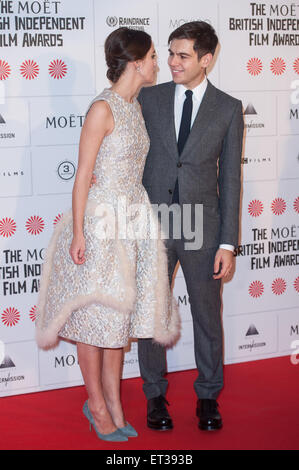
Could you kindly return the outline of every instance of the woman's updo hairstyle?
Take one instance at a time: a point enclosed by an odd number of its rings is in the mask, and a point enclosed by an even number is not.
[[[121,27],[111,33],[107,38],[105,42],[105,55],[108,68],[107,73],[107,77],[111,82],[116,83],[125,69],[128,62],[130,62],[143,59],[151,48],[152,41],[150,35],[143,31],[130,29],[125,27]]]

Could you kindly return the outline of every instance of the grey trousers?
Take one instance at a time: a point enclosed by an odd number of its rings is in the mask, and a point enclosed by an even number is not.
[[[216,399],[223,387],[223,335],[220,311],[221,307],[220,291],[221,280],[213,280],[214,262],[216,249],[193,251],[184,251],[184,240],[167,240],[169,278],[172,279],[173,273],[178,260],[179,260],[183,271],[189,297],[193,322],[195,358],[198,374],[194,384],[194,388],[198,398]],[[153,343],[151,339],[139,339],[138,344],[138,352],[140,372],[144,382],[143,389],[147,399],[153,398],[160,395],[165,395],[168,383],[164,376],[167,370],[166,359],[166,351],[164,347]]]

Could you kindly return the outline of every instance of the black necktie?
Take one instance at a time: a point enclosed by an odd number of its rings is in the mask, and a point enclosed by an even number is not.
[[[190,90],[186,90],[185,94],[186,96],[183,107],[182,115],[179,132],[178,141],[178,148],[179,156],[182,152],[185,144],[189,135],[191,126],[191,122],[193,103],[192,98],[193,92]],[[176,203],[179,204],[179,197],[178,182],[177,178],[174,190],[173,195],[172,203]],[[182,166],[180,162],[178,162],[178,166]]]

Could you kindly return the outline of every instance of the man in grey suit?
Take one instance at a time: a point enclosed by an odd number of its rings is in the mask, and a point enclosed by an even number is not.
[[[143,183],[153,204],[179,204],[182,209],[185,204],[191,204],[194,224],[194,210],[196,204],[203,204],[203,245],[199,250],[186,249],[184,235],[179,239],[172,236],[166,242],[168,253],[170,280],[179,260],[183,271],[190,301],[194,330],[194,347],[198,376],[194,384],[198,400],[197,411],[200,429],[207,430],[221,429],[222,421],[216,400],[223,386],[223,351],[220,309],[221,304],[220,295],[221,279],[229,273],[233,264],[233,251],[238,242],[240,183],[240,169],[243,135],[242,103],[214,87],[206,78],[206,70],[212,60],[218,41],[214,30],[208,23],[197,21],[185,24],[174,31],[169,38],[169,65],[174,81],[141,90],[139,98],[151,144],[144,172]],[[150,428],[160,430],[172,429],[173,424],[167,409],[165,396],[168,382],[164,377],[166,370],[166,357],[164,348],[147,339],[138,340],[138,350],[140,369],[144,382],[143,389],[148,400],[147,423]]]

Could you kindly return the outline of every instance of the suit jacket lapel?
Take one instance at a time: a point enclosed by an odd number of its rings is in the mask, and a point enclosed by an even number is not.
[[[214,86],[208,81],[208,85],[199,108],[197,115],[194,122],[186,143],[182,152],[179,159],[181,159],[191,151],[194,146],[201,138],[204,134],[208,128],[210,124],[215,118],[215,114],[214,112],[216,104],[216,90]]]
[[[178,152],[176,134],[175,127],[174,108],[175,82],[170,82],[168,87],[163,90],[163,94],[161,91],[159,98],[160,122],[160,128],[162,136],[166,146],[173,158],[177,161],[179,157]]]

